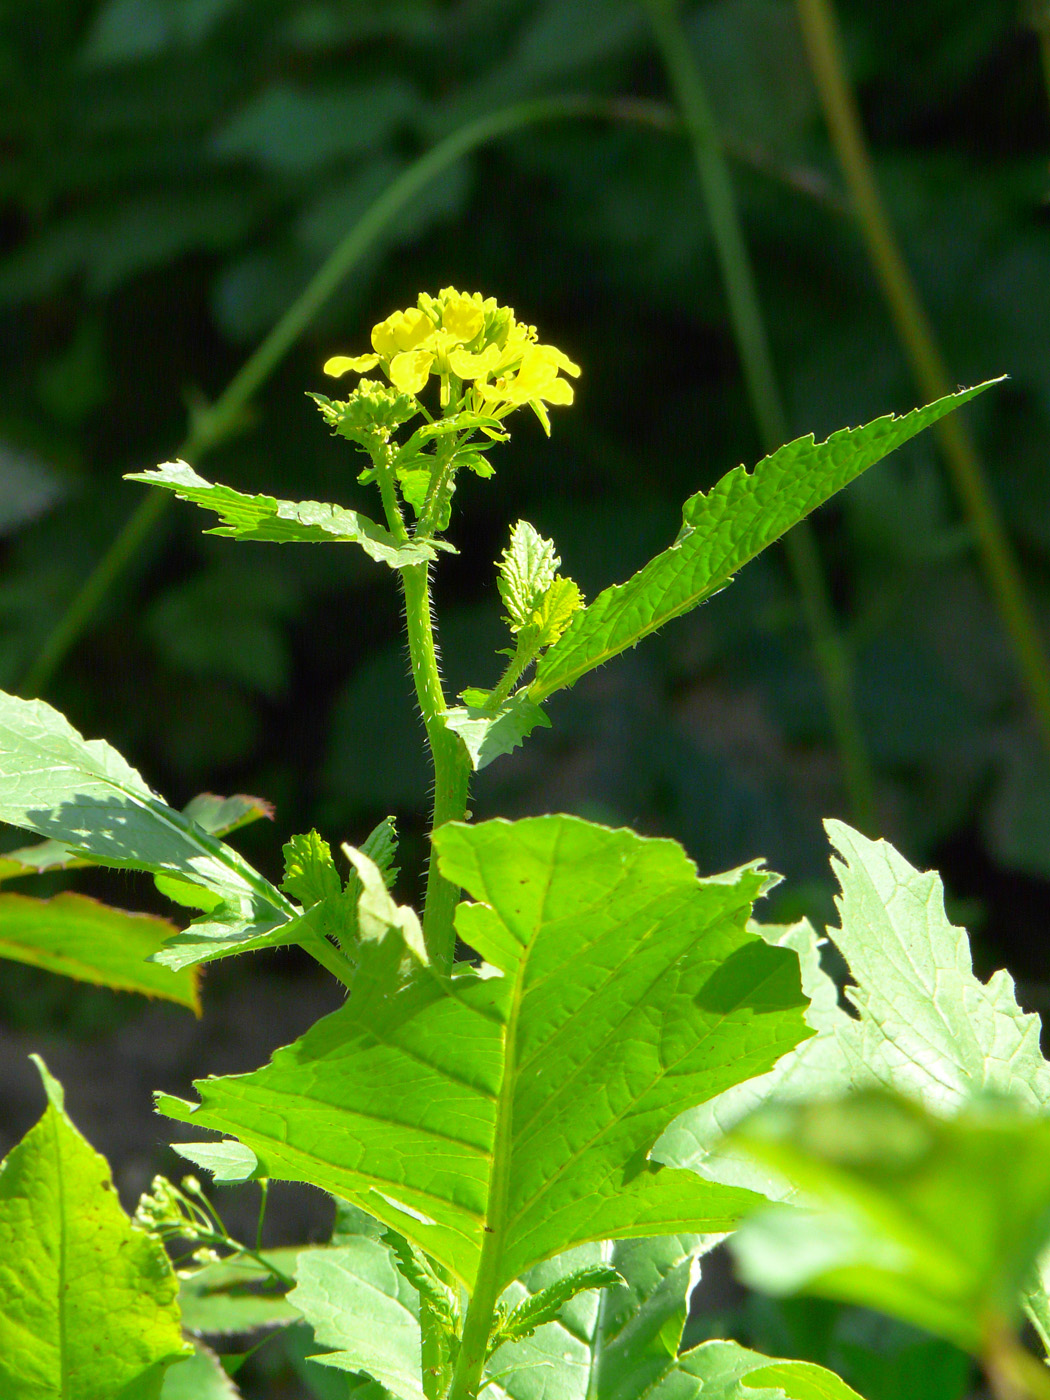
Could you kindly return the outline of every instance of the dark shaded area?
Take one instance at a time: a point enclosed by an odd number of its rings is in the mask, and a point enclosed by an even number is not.
[[[378,192],[434,139],[486,110],[546,92],[667,99],[642,4],[614,0],[7,0],[0,28],[0,686],[16,690],[42,643],[145,490],[119,478],[170,456],[185,431],[187,405],[216,394]],[[683,498],[758,451],[689,151],[679,135],[630,123],[579,119],[518,132],[464,161],[395,222],[260,394],[237,437],[199,467],[235,487],[372,508],[347,444],[330,438],[304,391],[326,389],[319,367],[333,351],[363,352],[373,321],[448,283],[498,296],[584,367],[573,410],[554,409],[552,440],[519,415],[513,443],[494,451],[495,481],[464,480],[437,592],[449,692],[495,680],[504,641],[492,565],[519,516],[551,535],[589,598],[673,539]],[[403,898],[419,896],[428,780],[421,727],[412,709],[393,578],[352,549],[237,544],[202,536],[203,514],[178,505],[126,573],[45,694],[88,736],[106,735],[175,806],[201,791],[260,793],[278,813],[237,835],[237,845],[272,878],[287,834],[316,825],[331,841],[358,840],[388,811],[400,821]],[[1011,967],[1030,1007],[1046,1001],[1046,914],[1050,859],[1050,766],[1036,738],[1005,639],[933,439],[927,435],[858,482],[815,520],[877,774],[882,831],[916,863],[943,867],[954,913],[974,931],[978,968]],[[953,373],[961,383],[1011,375],[967,412],[1041,619],[1050,605],[1050,297],[1048,109],[1034,38],[1000,0],[879,5],[843,0],[839,8],[883,187]],[[788,879],[768,900],[767,916],[832,913],[823,815],[850,817],[808,637],[782,554],[773,549],[710,604],[551,703],[552,727],[480,776],[474,815],[565,810],[678,838],[706,872],[762,856]],[[687,6],[689,29],[727,140],[793,430],[823,435],[919,400],[843,199],[791,5],[784,0],[706,0]],[[153,1087],[184,1091],[190,1075],[253,1067],[332,1003],[334,992],[292,953],[253,956],[208,973],[205,1022],[3,964],[0,1147],[24,1132],[41,1105],[25,1053],[40,1048],[67,1086],[72,1116],[110,1157],[129,1196],[163,1163],[167,1127],[148,1112]],[[172,912],[147,881],[94,873],[76,886],[130,907]],[[274,1227],[283,1239],[315,1228],[311,1209],[287,1204]]]

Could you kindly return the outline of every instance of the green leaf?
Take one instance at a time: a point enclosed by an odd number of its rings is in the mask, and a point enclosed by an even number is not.
[[[625,1281],[616,1269],[604,1263],[595,1263],[581,1266],[528,1296],[508,1311],[490,1341],[490,1352],[494,1352],[501,1344],[516,1342],[534,1335],[538,1328],[555,1320],[563,1307],[582,1292],[626,1285]]]
[[[158,1400],[165,1370],[188,1351],[180,1334],[176,1279],[161,1245],[133,1226],[119,1205],[106,1161],[83,1139],[64,1112],[62,1088],[37,1059],[49,1101],[43,1117],[0,1164],[0,1394],[10,1400],[110,1400],[126,1394],[140,1400]]]
[[[14,894],[0,894],[0,956],[97,985],[173,1001],[201,1014],[196,974],[189,970],[177,972],[148,960],[177,930],[167,920],[144,914],[127,913],[81,895],[65,892],[45,901]]]
[[[488,966],[461,966],[448,982],[405,960],[405,943],[393,934],[358,947],[358,975],[345,1004],[256,1073],[198,1081],[199,1106],[162,1095],[161,1112],[238,1138],[258,1154],[263,1175],[310,1182],[376,1215],[472,1288],[485,1238],[497,1235],[501,1287],[543,1259],[586,1240],[649,1235],[656,1231],[728,1229],[754,1197],[650,1162],[648,1149],[677,1113],[770,1066],[805,1034],[796,958],[746,932],[751,903],[768,885],[768,876],[751,867],[703,881],[675,843],[648,839],[562,816],[441,828],[434,839],[442,873],[480,902],[458,908],[457,929]],[[508,1183],[505,1197],[490,1198],[494,1178]]]
[[[584,606],[579,586],[572,580],[559,575],[553,581],[535,607],[527,623],[520,631],[520,643],[531,656],[541,649],[555,643],[563,634],[573,618]]]
[[[944,913],[943,887],[937,874],[918,872],[887,842],[869,840],[839,821],[826,822],[830,838],[842,857],[831,862],[843,892],[836,902],[842,928],[829,930],[855,982],[845,993],[855,1015],[840,1007],[836,985],[821,971],[817,939],[807,924],[788,930],[760,930],[764,936],[793,948],[801,957],[803,988],[812,1001],[806,1020],[819,1033],[786,1058],[769,1075],[742,1086],[682,1117],[662,1139],[656,1153],[660,1160],[778,1197],[785,1187],[759,1165],[720,1150],[711,1157],[725,1132],[762,1102],[792,1102],[876,1085],[915,1097],[935,1111],[950,1112],[984,1089],[1006,1095],[1040,1112],[1050,1106],[1050,1067],[1041,1055],[1039,1017],[1020,1011],[1009,974],[999,970],[985,985],[974,976],[965,931],[952,925]]]
[[[386,1245],[362,1235],[335,1249],[310,1251],[301,1257],[296,1287],[287,1298],[312,1327],[318,1343],[339,1349],[312,1358],[336,1368],[370,1375],[400,1400],[426,1400],[421,1385],[421,1352],[418,1294],[400,1274]]]
[[[444,712],[445,725],[462,739],[475,771],[479,771],[497,758],[514,750],[537,726],[550,728],[550,721],[542,709],[529,699],[527,692],[521,690],[494,710],[468,705],[454,707]]]
[[[170,1144],[172,1150],[212,1174],[215,1183],[227,1183],[247,1181],[257,1174],[258,1163],[255,1154],[234,1139],[217,1143],[209,1141]]]
[[[183,1326],[192,1334],[217,1337],[288,1325],[297,1321],[299,1315],[286,1300],[285,1294],[275,1289],[273,1275],[254,1259],[243,1256],[208,1265],[181,1280],[179,1297]],[[299,1259],[309,1252],[296,1248],[282,1248],[264,1251],[264,1256],[286,1275],[295,1274]]]
[[[533,612],[553,583],[561,560],[556,554],[553,542],[544,538],[526,521],[520,520],[511,528],[510,543],[501,556],[497,584],[512,632],[516,632],[529,623]]]
[[[206,958],[295,940],[289,922],[298,911],[234,850],[164,803],[113,748],[101,740],[85,741],[63,716],[42,701],[26,701],[0,692],[0,819],[66,844],[74,854],[89,856],[93,863],[178,877],[211,891],[224,901],[215,914],[199,920],[152,956],[175,970]]]
[[[740,568],[869,467],[952,410],[971,400],[997,380],[954,394],[898,417],[887,415],[859,428],[841,430],[819,445],[810,434],[785,445],[759,462],[751,474],[741,465],[721,479],[708,493],[698,492],[683,507],[683,525],[674,544],[625,583],[606,589],[580,614],[540,662],[529,694],[538,704],[555,691],[575,684],[582,676],[719,592]]]
[[[833,1372],[810,1362],[776,1360],[745,1349],[731,1341],[711,1341],[684,1353],[661,1385],[651,1392],[652,1400],[702,1400],[860,1400],[859,1396]]]
[[[745,1283],[776,1294],[804,1291],[878,1309],[923,1328],[980,1357],[991,1339],[1017,1326],[1023,1286],[1050,1234],[1050,1119],[1032,1117],[1023,1106],[992,1096],[977,1099],[950,1120],[937,1119],[918,1104],[880,1090],[863,1090],[841,1100],[766,1106],[735,1130],[737,1141],[785,1175],[804,1195],[805,1209],[773,1204],[746,1221],[730,1243]]]
[[[628,1400],[648,1394],[675,1363],[698,1270],[697,1258],[704,1245],[696,1235],[671,1235],[658,1238],[611,1241],[583,1246],[539,1265],[508,1289],[504,1300],[522,1305],[587,1266],[613,1269],[626,1286],[578,1295],[562,1306],[558,1318],[541,1326],[534,1336],[504,1346],[490,1358],[485,1375],[515,1400]]]
[[[198,1343],[193,1356],[178,1362],[166,1372],[159,1400],[240,1400],[241,1393],[223,1367],[218,1357],[209,1349]]]
[[[169,489],[181,498],[218,513],[223,524],[205,532],[245,540],[277,542],[347,542],[360,544],[371,558],[395,568],[433,560],[439,543],[398,542],[390,532],[360,513],[335,505],[316,502],[288,502],[264,495],[246,495],[226,486],[209,483],[181,460],[143,473],[126,474],[126,478]]]
[[[342,890],[342,882],[335,867],[330,848],[315,830],[303,835],[293,836],[283,848],[285,860],[285,872],[281,888],[308,909],[317,903],[340,894]]]
[[[393,888],[400,870],[393,864],[397,854],[398,840],[395,817],[388,816],[380,821],[360,846],[360,852],[373,861],[382,874],[388,888]]]
[[[224,798],[211,793],[202,793],[191,800],[183,809],[183,814],[210,834],[221,837],[229,834],[260,819],[272,820],[274,815],[273,805],[265,799],[244,794],[237,794]]]

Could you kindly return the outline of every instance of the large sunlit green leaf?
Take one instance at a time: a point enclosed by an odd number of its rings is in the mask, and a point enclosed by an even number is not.
[[[202,887],[222,900],[216,910],[176,937],[156,957],[175,969],[212,955],[295,940],[285,927],[299,911],[235,851],[190,818],[166,805],[114,748],[100,740],[86,741],[62,715],[42,701],[27,701],[0,692],[0,820],[62,843],[76,855],[88,855],[95,864],[142,870]]]
[[[12,959],[86,982],[177,1002],[201,1014],[196,973],[189,969],[177,972],[156,962],[147,961],[177,930],[169,921],[149,915],[124,912],[78,894],[66,892],[44,901],[16,894],[0,894],[0,957]]]
[[[220,484],[213,484],[198,475],[187,463],[179,461],[143,473],[128,473],[126,478],[171,490],[179,497],[219,514],[222,524],[205,532],[245,540],[277,542],[346,542],[359,544],[371,558],[395,568],[434,560],[439,544],[396,540],[390,531],[358,512],[335,505],[317,502],[288,502],[264,495],[248,495]]]
[[[1041,1055],[1039,1017],[1020,1011],[1009,974],[999,970],[985,985],[974,975],[965,930],[952,925],[945,914],[942,882],[936,873],[916,871],[890,844],[865,838],[839,821],[828,821],[828,835],[842,857],[831,862],[842,891],[837,900],[841,928],[828,931],[848,964],[852,982],[845,994],[856,1014],[841,1008],[835,983],[821,970],[817,938],[807,924],[784,930],[763,930],[765,936],[795,949],[801,959],[803,988],[812,1001],[806,1018],[818,1034],[784,1059],[770,1074],[734,1089],[679,1119],[660,1141],[656,1154],[661,1160],[779,1196],[783,1186],[760,1165],[720,1150],[716,1160],[709,1155],[728,1129],[764,1101],[791,1102],[867,1086],[880,1086],[916,1097],[935,1111],[947,1112],[964,1104],[977,1091],[992,1090],[1041,1111],[1050,1103],[1050,1067]]]
[[[841,430],[819,445],[810,434],[785,445],[759,462],[750,474],[742,465],[724,476],[708,493],[699,492],[684,503],[682,527],[674,543],[625,583],[608,588],[576,616],[564,634],[540,660],[528,695],[538,704],[555,691],[575,684],[582,676],[719,592],[739,569],[860,474],[928,426],[990,387],[990,381],[897,417],[887,415],[859,428]]]
[[[8,1400],[158,1400],[165,1370],[188,1352],[180,1333],[176,1278],[162,1246],[130,1223],[114,1192],[108,1165],[81,1136],[65,1113],[61,1088],[38,1061],[49,1103],[42,1118],[0,1164],[0,1393]]]
[[[434,837],[442,871],[477,901],[458,910],[458,932],[485,960],[480,970],[462,966],[449,984],[421,966],[394,932],[355,947],[358,975],[345,1005],[256,1073],[198,1081],[199,1106],[162,1096],[161,1111],[237,1138],[257,1153],[262,1175],[311,1182],[383,1219],[472,1287],[484,1239],[496,1235],[502,1284],[578,1242],[675,1232],[727,1230],[753,1196],[649,1161],[648,1152],[667,1123],[684,1109],[768,1068],[805,1034],[795,955],[768,946],[745,929],[752,903],[769,879],[752,867],[702,881],[677,845],[560,816],[521,821],[446,826]]]
[[[1011,1100],[985,1095],[949,1119],[937,1119],[917,1103],[876,1089],[859,1091],[843,1099],[765,1107],[734,1131],[741,1144],[776,1168],[801,1191],[803,1206],[770,1205],[746,1221],[730,1242],[743,1280],[774,1294],[807,1292],[883,1310],[980,1356],[992,1337],[1008,1334],[1018,1323],[1024,1285],[1050,1235],[1050,1118],[1035,1117]]]

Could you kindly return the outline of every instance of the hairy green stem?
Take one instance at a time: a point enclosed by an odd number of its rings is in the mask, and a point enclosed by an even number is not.
[[[692,147],[728,302],[731,323],[754,416],[766,451],[773,451],[788,439],[787,420],[773,365],[769,343],[728,166],[705,89],[680,21],[677,0],[647,0],[655,35]],[[822,682],[853,819],[861,829],[872,833],[876,825],[874,775],[856,708],[851,660],[837,626],[815,536],[804,521],[785,538],[786,553],[796,583]]]
[[[929,400],[951,393],[956,386],[950,377],[930,321],[899,246],[879,190],[854,93],[848,81],[836,17],[831,0],[798,0],[799,16],[826,119],[863,240],[902,345],[922,394]],[[933,427],[962,505],[972,528],[987,579],[1015,653],[1016,662],[1046,748],[1050,753],[1050,659],[1025,589],[1022,575],[975,445],[959,414],[952,414]]]
[[[431,831],[452,820],[463,820],[466,816],[471,769],[469,756],[459,737],[447,728],[444,713],[447,708],[441,682],[432,620],[428,564],[418,564],[401,570],[411,663],[417,699],[426,730],[434,768],[434,792]],[[454,911],[460,891],[441,875],[433,855],[429,861],[423,923],[424,941],[433,967],[440,975],[451,972],[455,945]]]
[[[665,116],[655,104],[564,95],[514,104],[467,123],[443,138],[392,181],[338,245],[213,404],[195,413],[189,434],[173,455],[195,464],[244,425],[246,407],[332,295],[404,207],[438,177],[479,146],[533,123],[578,117],[635,121],[658,127]],[[18,690],[27,697],[41,694],[70,650],[75,645],[119,578],[138,554],[174,499],[165,491],[149,494],[134,511],[60,617],[22,679]]]

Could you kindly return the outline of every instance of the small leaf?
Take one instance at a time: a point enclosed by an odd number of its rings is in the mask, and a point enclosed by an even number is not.
[[[252,1258],[241,1255],[200,1268],[181,1281],[179,1299],[183,1325],[188,1332],[198,1335],[219,1336],[249,1332],[257,1329],[280,1327],[298,1321],[300,1315],[286,1302],[284,1292],[275,1290],[273,1274]],[[304,1251],[298,1248],[282,1248],[264,1251],[264,1257],[286,1276],[295,1274]]]
[[[811,1362],[776,1360],[745,1349],[731,1341],[711,1341],[684,1353],[660,1385],[650,1393],[653,1400],[718,1400],[862,1400],[857,1394],[833,1372]]]
[[[553,581],[533,610],[526,625],[522,627],[519,634],[520,644],[532,655],[556,642],[563,634],[574,616],[584,605],[580,589],[574,581],[558,575]]]
[[[560,561],[552,541],[545,539],[526,521],[520,520],[512,527],[509,545],[501,555],[497,584],[512,632],[516,632],[529,623],[533,613],[554,581]]]
[[[421,1384],[421,1348],[418,1294],[399,1272],[388,1248],[378,1241],[359,1236],[339,1248],[309,1251],[301,1259],[296,1287],[287,1298],[313,1328],[318,1344],[338,1349],[312,1357],[325,1365],[371,1376],[400,1400],[426,1400]]]
[[[346,542],[359,544],[371,558],[395,568],[430,561],[442,545],[432,543],[398,542],[390,532],[360,513],[327,503],[281,501],[265,495],[247,495],[222,485],[215,485],[202,478],[185,462],[174,462],[146,472],[126,474],[126,479],[166,488],[182,498],[218,513],[223,524],[205,532],[247,540],[278,542]]]
[[[381,873],[388,888],[393,888],[400,870],[393,864],[397,854],[398,841],[395,817],[388,816],[379,823],[362,843],[359,848],[362,854],[372,860]]]
[[[776,1294],[804,1291],[885,1311],[981,1356],[990,1338],[1017,1326],[1024,1284],[1050,1234],[1050,1120],[1036,1117],[1006,1098],[978,1098],[949,1120],[935,1118],[918,1104],[878,1090],[866,1090],[844,1099],[765,1107],[742,1124],[733,1136],[749,1151],[774,1166],[804,1194],[805,1208],[771,1205],[745,1221],[730,1243],[745,1283]]]
[[[254,1153],[248,1148],[233,1140],[218,1142],[171,1143],[172,1150],[212,1175],[216,1183],[243,1182],[251,1179],[257,1174],[258,1162]]]
[[[620,1273],[609,1265],[600,1263],[586,1265],[561,1277],[546,1287],[529,1296],[509,1311],[490,1341],[489,1355],[506,1342],[514,1342],[533,1335],[539,1327],[554,1320],[566,1304],[582,1292],[624,1285],[625,1281]]]
[[[285,860],[285,872],[281,887],[307,909],[320,902],[339,895],[342,890],[342,882],[335,867],[330,848],[315,830],[303,835],[293,836],[283,848]]]
[[[226,798],[210,793],[202,793],[190,801],[183,809],[183,815],[195,822],[211,835],[222,837],[260,819],[273,820],[274,811],[273,805],[264,799],[243,794],[236,794]]]
[[[0,895],[0,956],[93,984],[173,1001],[201,1014],[197,977],[191,970],[176,972],[149,960],[177,930],[169,921],[149,915],[126,913],[79,894],[68,892],[43,900],[12,894]]]
[[[159,1400],[240,1400],[241,1393],[222,1365],[218,1357],[206,1347],[198,1343],[193,1356],[178,1362],[166,1372]]]
[[[389,893],[384,875],[375,862],[362,852],[344,843],[342,850],[351,862],[362,888],[357,907],[358,936],[365,941],[382,941],[390,930],[396,930],[400,934],[405,946],[421,964],[426,965],[428,960],[419,919],[410,907],[397,905]]]
[[[550,721],[541,708],[530,700],[523,689],[506,701],[495,711],[468,705],[455,707],[445,712],[444,717],[447,727],[461,738],[469,754],[473,768],[479,771],[497,758],[514,750],[537,726],[550,727]]]
[[[529,694],[537,704],[559,689],[574,685],[582,676],[719,592],[740,568],[877,461],[939,419],[986,390],[997,380],[951,395],[899,417],[887,415],[862,427],[837,431],[825,442],[817,445],[811,435],[788,443],[759,462],[751,474],[741,465],[722,478],[708,493],[698,492],[683,507],[683,525],[673,545],[626,582],[605,590],[582,612],[540,662]]]
[[[44,1116],[0,1164],[0,1310],[3,1344],[0,1348],[0,1393],[8,1400],[76,1396],[76,1400],[108,1400],[125,1393],[149,1399],[159,1396],[163,1373],[189,1351],[180,1334],[176,1279],[162,1246],[131,1224],[117,1200],[107,1162],[83,1139],[64,1111],[62,1088],[37,1060],[49,1102]]]

